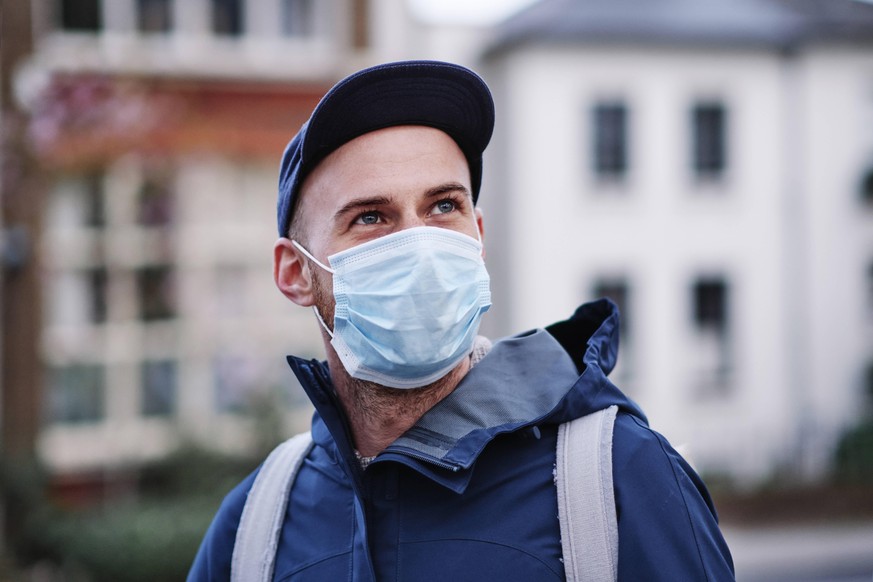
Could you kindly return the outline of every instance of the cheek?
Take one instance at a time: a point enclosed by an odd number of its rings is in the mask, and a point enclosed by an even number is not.
[[[313,291],[319,301],[324,301],[329,299],[333,300],[332,283],[332,276],[328,273],[323,272],[321,269],[314,265],[313,264],[310,273],[312,280],[312,285]]]
[[[315,266],[315,270],[312,274],[312,290],[316,306],[323,319],[332,326],[335,302],[332,289],[332,276],[328,273],[323,272]]]

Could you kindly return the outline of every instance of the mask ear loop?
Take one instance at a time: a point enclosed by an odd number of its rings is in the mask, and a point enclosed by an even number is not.
[[[295,240],[291,240],[292,244],[306,256],[322,269],[332,274],[335,274],[335,270],[331,269],[320,262],[314,256]],[[329,336],[333,339],[334,333],[328,327],[320,314],[316,305],[313,305],[312,308],[318,321]]]
[[[324,270],[332,274],[335,274],[335,270],[332,269],[319,261],[307,250],[295,240],[292,240],[291,243],[307,257]]]
[[[483,245],[482,236],[479,227],[479,223],[477,219],[476,214],[477,207],[474,207],[474,218],[473,216],[474,229],[476,233],[476,238],[480,245]],[[481,212],[481,210],[478,211]]]

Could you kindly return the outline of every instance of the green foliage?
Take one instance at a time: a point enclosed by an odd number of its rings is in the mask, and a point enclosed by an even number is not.
[[[97,512],[67,514],[40,529],[45,543],[51,547],[64,564],[75,564],[78,569],[89,572],[94,581],[171,581],[184,579],[202,537],[216,508],[213,502],[197,498],[181,498],[167,501],[152,501],[125,505],[111,504]]]
[[[840,440],[835,455],[835,476],[838,481],[848,483],[873,485],[873,419],[869,419],[854,428],[847,431]]]
[[[0,464],[5,507],[17,509],[21,522],[13,549],[17,563],[24,565],[38,561],[54,563],[65,580],[74,574],[77,579],[100,581],[167,581],[184,579],[203,536],[224,495],[254,468],[261,459],[233,457],[187,446],[164,459],[140,468],[137,491],[121,500],[108,500],[98,508],[73,511],[60,509],[47,498],[46,474],[35,466]]]
[[[3,458],[0,462],[0,489],[2,493],[7,544],[19,561],[31,561],[47,555],[51,552],[40,536],[31,534],[39,531],[41,525],[52,521],[56,512],[45,500],[46,483],[47,479],[45,469],[33,459],[15,458]]]
[[[203,449],[193,445],[185,445],[167,457],[143,466],[139,471],[140,492],[150,498],[203,497],[220,500],[227,492],[256,467],[263,458],[259,455],[248,457],[231,456]]]

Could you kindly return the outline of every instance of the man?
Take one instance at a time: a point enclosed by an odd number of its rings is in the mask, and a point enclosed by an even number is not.
[[[328,362],[288,360],[315,407],[312,440],[286,498],[266,501],[277,508],[275,547],[257,547],[254,552],[269,558],[268,578],[279,580],[524,580],[562,580],[566,562],[555,482],[559,425],[617,406],[612,434],[607,512],[617,517],[617,577],[621,580],[733,580],[733,566],[706,489],[695,473],[661,436],[650,429],[641,410],[606,379],[617,355],[618,312],[605,300],[582,306],[570,320],[491,344],[476,334],[481,316],[491,306],[488,276],[483,263],[483,216],[476,206],[482,174],[482,154],[493,132],[494,112],[490,92],[478,75],[455,64],[405,61],[373,67],[343,80],[326,95],[285,151],[281,167],[278,210],[279,239],[274,248],[274,279],[281,292],[298,305],[312,307],[322,329]],[[239,526],[257,471],[229,494],[208,531],[188,580],[226,580],[250,526]],[[586,501],[594,494],[568,483],[571,496]]]

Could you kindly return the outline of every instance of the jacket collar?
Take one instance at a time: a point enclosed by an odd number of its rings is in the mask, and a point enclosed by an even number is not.
[[[455,391],[427,412],[418,423],[382,452],[373,463],[391,460],[405,464],[456,492],[463,492],[469,483],[475,461],[488,442],[500,434],[517,431],[543,423],[561,423],[615,403],[644,419],[641,412],[607,380],[606,375],[614,366],[618,345],[618,313],[613,303],[602,300],[581,306],[569,320],[496,342],[489,354],[467,373]],[[352,470],[347,472],[356,479],[360,479],[347,421],[333,389],[325,363],[289,357],[288,361],[316,408],[312,434],[316,443],[336,452]]]

